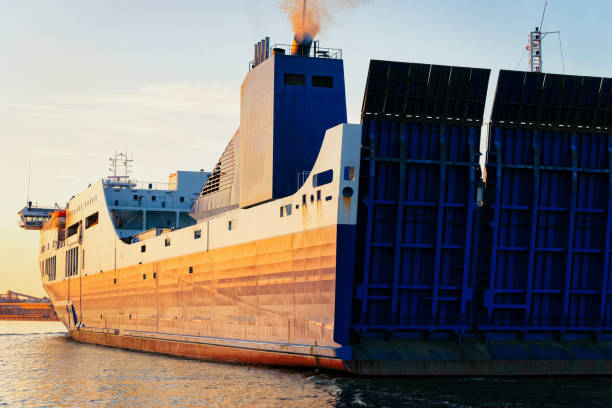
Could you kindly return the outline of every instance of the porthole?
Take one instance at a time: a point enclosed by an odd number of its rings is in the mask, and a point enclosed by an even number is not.
[[[354,193],[353,188],[349,187],[345,187],[342,191],[343,198],[344,197],[348,198],[352,197],[353,193]]]

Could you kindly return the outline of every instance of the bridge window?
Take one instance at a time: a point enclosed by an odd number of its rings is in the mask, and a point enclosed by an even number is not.
[[[87,229],[98,224],[98,212],[95,213],[87,217],[85,221],[85,228]]]
[[[286,85],[290,85],[305,86],[306,81],[305,74],[285,73],[284,76],[284,84]]]
[[[333,77],[327,76],[317,76],[313,75],[312,78],[312,83],[313,87],[321,87],[332,88],[333,86]]]
[[[325,171],[318,173],[313,176],[313,186],[314,188],[331,183],[333,179],[333,170],[330,169]]]

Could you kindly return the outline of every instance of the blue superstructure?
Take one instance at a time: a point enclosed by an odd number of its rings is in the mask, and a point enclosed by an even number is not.
[[[248,207],[259,203],[293,194],[312,167],[319,152],[325,131],[347,120],[343,63],[341,59],[331,57],[329,53],[324,57],[315,54],[315,58],[307,56],[292,55],[276,52],[258,64],[248,73],[241,90],[241,117],[239,158],[240,190],[239,199],[241,207]]]

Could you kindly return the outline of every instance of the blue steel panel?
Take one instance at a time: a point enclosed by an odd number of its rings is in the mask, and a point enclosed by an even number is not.
[[[373,60],[370,65],[362,112],[362,155],[360,169],[360,181],[353,307],[351,313],[352,330],[363,338],[393,332],[395,336],[436,336],[461,335],[472,327],[474,312],[472,304],[476,262],[474,241],[477,221],[476,205],[477,163],[476,148],[479,144],[482,116],[490,71],[481,69],[381,61]]]
[[[495,190],[494,199],[486,205],[493,207],[491,251],[488,288],[484,294],[485,319],[478,327],[483,330],[496,331],[538,332],[605,331],[611,329],[612,311],[607,302],[609,294],[610,212],[610,136],[605,134],[565,131],[541,130],[492,126],[487,170],[489,189]]]
[[[356,332],[375,331],[448,331],[461,334],[470,328],[471,321],[473,241],[476,185],[475,178],[476,158],[475,153],[480,127],[455,124],[405,122],[365,118],[363,122],[362,154],[357,253],[363,255],[358,260],[356,281],[357,303],[361,305],[353,319]]]
[[[609,304],[612,185],[610,177],[612,144],[609,117],[610,79],[508,71],[501,71],[494,103],[487,161],[487,178],[486,207],[492,208],[488,279],[483,299],[484,312],[479,325],[480,330],[539,334],[574,332],[599,332],[612,330],[612,308]]]

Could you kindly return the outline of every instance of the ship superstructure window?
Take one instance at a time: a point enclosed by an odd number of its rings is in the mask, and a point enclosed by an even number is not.
[[[196,224],[196,220],[190,216],[188,212],[180,212],[179,215],[179,223],[178,228],[184,228]]]
[[[44,260],[43,265],[43,271],[44,275],[46,275],[49,281],[52,281],[56,279],[56,256],[54,256]]]
[[[184,197],[180,197],[179,200],[182,204],[183,203],[185,199]]]
[[[284,75],[284,84],[286,85],[290,85],[305,86],[306,82],[306,78],[304,74],[286,73]]]
[[[201,238],[201,232],[203,231],[199,230],[195,230],[194,233],[194,239],[198,239]]]
[[[292,205],[290,204],[284,206],[286,215],[289,216],[292,214]]]
[[[66,234],[67,237],[70,237],[74,235],[78,232],[79,224],[79,222],[77,222],[69,227]]]
[[[98,224],[98,212],[95,213],[87,217],[85,221],[85,228],[87,229]]]
[[[138,201],[139,196],[136,194],[134,196],[133,194],[133,199],[134,201]]]
[[[146,229],[157,228],[161,228],[172,227],[176,226],[176,220],[177,216],[175,211],[148,211],[146,218]]]
[[[121,210],[111,210],[111,217],[116,229],[121,230],[125,229],[130,230],[142,230],[143,226],[143,211]],[[147,213],[147,222],[150,216]]]
[[[314,175],[312,180],[313,186],[314,188],[327,184],[331,183],[333,179],[333,170],[330,169],[325,171],[318,173]]]
[[[315,87],[319,87],[332,88],[333,86],[333,77],[327,76],[317,76],[313,75],[312,78],[312,86]]]
[[[67,251],[66,251],[65,274],[66,277],[74,276],[78,274],[78,265],[79,267],[78,261],[79,255],[78,246]]]
[[[152,201],[156,201],[156,197],[154,194],[151,198]]]
[[[141,253],[147,252],[146,251],[146,245],[141,245]]]
[[[171,241],[170,238],[165,238],[164,244],[167,248],[168,247],[171,245]]]

